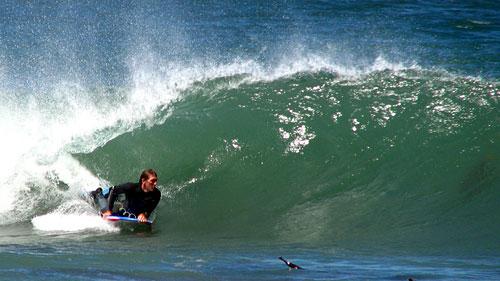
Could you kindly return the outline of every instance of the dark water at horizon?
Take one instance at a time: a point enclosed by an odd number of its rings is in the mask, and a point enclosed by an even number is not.
[[[498,280],[499,276],[500,226],[499,99],[500,7],[495,1],[448,3],[433,2],[351,1],[212,2],[187,1],[155,3],[85,3],[2,3],[0,39],[0,128],[3,132],[0,201],[0,281],[21,278],[41,280],[403,280]],[[155,168],[159,174],[159,187],[163,194],[152,231],[121,229],[102,221],[81,194],[100,186],[136,181],[142,168]],[[303,271],[288,271],[277,257],[282,255],[307,268]]]

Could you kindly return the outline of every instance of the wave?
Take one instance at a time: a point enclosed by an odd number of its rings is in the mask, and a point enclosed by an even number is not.
[[[220,77],[228,77],[242,75],[248,79],[234,79],[239,83],[250,80],[259,80],[279,75],[285,75],[300,69],[307,69],[312,65],[306,63],[301,67],[278,67],[278,69],[289,69],[280,74],[278,70],[264,72],[264,68],[253,60],[243,61],[238,60],[226,65],[217,65],[212,63],[192,64],[189,68],[163,62],[159,65],[153,56],[147,56],[140,59],[131,59],[129,64],[132,74],[130,85],[119,88],[89,86],[80,81],[54,81],[53,76],[45,82],[39,81],[40,87],[31,91],[21,90],[15,87],[1,89],[2,104],[0,110],[3,116],[0,128],[9,134],[2,147],[3,163],[0,176],[2,183],[2,199],[0,212],[6,213],[15,208],[16,201],[26,199],[23,193],[30,193],[34,186],[51,186],[53,196],[58,196],[58,182],[68,183],[76,189],[83,189],[87,186],[96,186],[100,181],[97,177],[89,177],[87,170],[72,161],[70,154],[77,153],[91,152],[116,137],[144,125],[149,127],[163,122],[169,116],[163,112],[168,109],[169,104],[179,98],[181,93],[197,81],[206,81]],[[31,211],[14,219],[9,216],[1,216],[1,223],[23,220],[33,215]],[[8,75],[4,73],[1,77],[4,85],[11,85]],[[30,211],[36,209],[35,202],[24,202]],[[78,180],[81,184],[71,181],[79,172],[83,174]],[[68,171],[55,171],[61,168]]]
[[[371,65],[357,67],[338,65],[322,56],[308,55],[269,67],[252,60],[236,60],[229,64],[193,63],[186,67],[151,59],[131,61],[132,81],[127,87],[97,89],[74,83],[59,83],[43,94],[18,95],[14,99],[2,93],[2,130],[12,133],[2,149],[3,154],[0,224],[31,220],[36,229],[49,230],[54,216],[59,219],[77,215],[87,218],[92,212],[85,201],[74,201],[80,193],[104,185],[136,180],[141,168],[152,167],[158,170],[163,198],[157,212],[160,231],[168,234],[200,238],[228,236],[310,243],[358,243],[372,241],[397,241],[410,244],[420,240],[436,246],[446,240],[448,232],[459,229],[457,237],[480,237],[479,245],[489,245],[497,240],[494,219],[499,216],[494,205],[499,182],[497,146],[499,86],[497,82],[451,75],[443,71],[425,70],[414,64],[391,63],[379,56]],[[92,219],[82,219],[82,224],[62,226],[62,230],[81,231],[90,229],[109,231]],[[449,243],[461,243],[458,238]]]
[[[466,240],[471,248],[489,247],[497,241],[495,227],[498,174],[497,136],[498,84],[478,79],[450,76],[445,73],[410,68],[403,70],[387,70],[369,72],[357,78],[347,77],[328,71],[305,71],[275,79],[252,80],[238,75],[201,81],[182,92],[182,98],[171,104],[170,115],[164,123],[123,135],[89,154],[78,155],[78,159],[87,167],[113,182],[118,182],[137,173],[137,167],[155,166],[159,171],[164,197],[159,209],[160,228],[170,235],[203,239],[230,237],[324,244],[344,243],[353,245],[395,243],[414,247],[439,248],[451,245],[464,247]]]

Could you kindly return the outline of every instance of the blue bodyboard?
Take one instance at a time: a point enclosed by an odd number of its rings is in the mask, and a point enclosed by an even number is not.
[[[132,218],[126,217],[110,215],[112,216],[106,216],[105,220],[112,221],[117,222],[115,221],[120,221],[133,223],[144,224],[152,224],[153,222],[154,221],[148,220],[145,222],[141,222],[137,219],[136,218]]]

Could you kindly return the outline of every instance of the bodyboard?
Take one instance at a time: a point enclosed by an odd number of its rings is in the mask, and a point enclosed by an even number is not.
[[[120,221],[132,223],[143,224],[147,224],[151,225],[153,222],[152,220],[148,220],[145,222],[141,222],[137,219],[135,218],[124,217],[120,216],[110,215],[103,219],[110,221],[117,222],[115,221]]]

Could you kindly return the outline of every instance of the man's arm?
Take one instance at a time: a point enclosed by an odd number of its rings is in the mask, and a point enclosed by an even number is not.
[[[146,211],[145,212],[138,215],[138,220],[142,222],[146,221],[154,210],[158,204],[161,197],[161,194],[158,190],[155,194],[154,201],[146,207]]]

